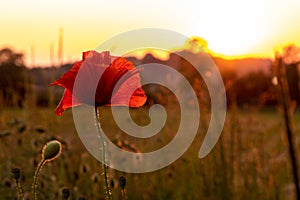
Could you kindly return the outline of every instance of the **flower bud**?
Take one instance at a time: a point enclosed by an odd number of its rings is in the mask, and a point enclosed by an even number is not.
[[[50,161],[58,157],[60,153],[62,148],[61,144],[58,140],[54,140],[49,142],[45,145],[44,146],[42,152],[42,156],[43,160],[48,161]]]
[[[126,178],[123,176],[119,177],[119,181],[118,179],[119,183],[119,187],[120,186],[122,190],[124,190],[126,185]]]
[[[13,168],[11,171],[13,175],[13,177],[15,180],[19,180],[20,176],[20,169],[18,168]]]
[[[61,192],[62,194],[63,199],[68,199],[70,195],[70,190],[66,187],[64,187]]]

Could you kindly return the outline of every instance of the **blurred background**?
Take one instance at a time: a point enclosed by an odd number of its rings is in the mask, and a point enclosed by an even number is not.
[[[193,144],[183,156],[171,165],[158,171],[144,174],[131,174],[109,169],[109,178],[114,199],[122,199],[121,190],[117,183],[118,177],[122,175],[127,178],[126,193],[129,199],[291,199],[300,198],[298,178],[300,142],[299,86],[300,40],[300,17],[299,13],[300,1],[295,0],[261,1],[191,1],[170,2],[166,1],[75,1],[21,1],[14,0],[1,2],[0,13],[1,30],[0,35],[0,164],[0,199],[16,198],[15,185],[10,172],[13,167],[21,167],[21,183],[24,189],[25,199],[30,197],[30,190],[34,171],[39,161],[41,149],[44,143],[52,139],[59,139],[63,144],[63,151],[60,158],[45,166],[41,175],[38,196],[42,199],[54,199],[61,198],[61,188],[68,187],[71,192],[71,199],[77,199],[82,196],[91,199],[104,199],[104,184],[100,163],[87,152],[79,139],[75,129],[71,111],[67,111],[62,117],[55,116],[54,111],[63,93],[63,89],[58,87],[49,87],[49,84],[69,70],[75,62],[81,60],[82,52],[94,49],[100,44],[114,35],[137,28],[161,28],[173,30],[185,35],[189,38],[169,53],[153,50],[131,52],[125,56],[137,66],[148,63],[158,63],[167,65],[177,70],[187,78],[196,92],[201,110],[200,128]],[[173,93],[165,87],[156,85],[145,85],[144,89],[148,98],[144,107],[130,110],[132,117],[139,125],[146,125],[149,121],[148,110],[152,104],[161,103],[170,114],[163,130],[158,135],[147,140],[130,137],[116,126],[109,107],[100,108],[102,126],[105,132],[116,145],[129,151],[140,152],[148,152],[160,148],[172,140],[180,122],[180,118],[171,113],[180,109]],[[221,73],[226,91],[228,109],[224,128],[220,139],[211,153],[203,159],[198,159],[198,152],[209,124],[210,116],[210,100],[206,84],[191,64],[179,55],[184,55],[195,61],[202,68],[209,67],[205,55],[209,54]]]

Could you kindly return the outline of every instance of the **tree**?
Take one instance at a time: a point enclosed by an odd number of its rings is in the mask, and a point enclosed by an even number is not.
[[[0,50],[0,102],[2,105],[15,106],[15,105],[22,106],[25,96],[25,76],[26,70],[23,59],[23,54],[14,52],[13,50],[8,48],[3,48],[5,49]]]

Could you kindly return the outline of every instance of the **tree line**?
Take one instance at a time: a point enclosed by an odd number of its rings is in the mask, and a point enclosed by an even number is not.
[[[58,87],[50,88],[49,84],[71,68],[72,64],[66,64],[61,67],[33,68],[34,69],[27,68],[24,63],[24,55],[8,48],[0,49],[0,106],[16,106],[23,107],[26,103],[33,104],[40,106],[49,106],[58,102],[63,90]],[[218,58],[218,66],[225,85],[228,104],[241,106],[246,105],[276,105],[278,102],[272,69],[272,60],[267,67],[268,71],[259,70],[247,73],[242,76],[238,75],[235,69],[230,69],[226,64],[226,60]],[[207,61],[200,53],[184,50],[183,52],[171,53],[168,60],[161,60],[155,57],[151,54],[147,54],[144,58],[140,59],[133,57],[128,57],[135,65],[139,65],[149,63],[157,63],[166,65],[172,67],[177,70],[186,77],[196,92],[199,99],[200,104],[209,105],[210,101],[206,85],[201,76],[194,68],[192,64],[179,55],[183,53],[186,55],[198,60],[199,66],[203,68],[208,67]],[[300,62],[300,51],[298,47],[292,46],[288,46],[281,52],[286,64],[286,74],[289,85],[289,90],[291,98],[300,104],[299,82],[298,65]],[[148,96],[148,104],[159,103],[167,104],[174,100],[174,96],[166,87],[155,85],[147,85],[143,87]],[[211,58],[216,61],[217,58]],[[238,67],[243,68],[243,66]]]

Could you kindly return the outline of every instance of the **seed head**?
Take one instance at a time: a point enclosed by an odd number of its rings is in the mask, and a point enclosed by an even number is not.
[[[61,144],[58,140],[55,140],[51,141],[44,145],[42,152],[42,157],[45,161],[49,161],[53,160],[59,156],[62,148]]]
[[[119,177],[118,183],[119,181],[119,185],[123,191],[126,185],[126,178],[124,176],[120,176],[122,177]]]
[[[64,187],[61,192],[62,194],[63,199],[67,200],[69,198],[70,194],[70,190],[66,187]]]
[[[11,171],[14,179],[17,180],[19,180],[20,176],[20,169],[18,168],[13,168]]]
[[[113,188],[115,187],[115,184],[114,180],[110,180],[110,187]]]

